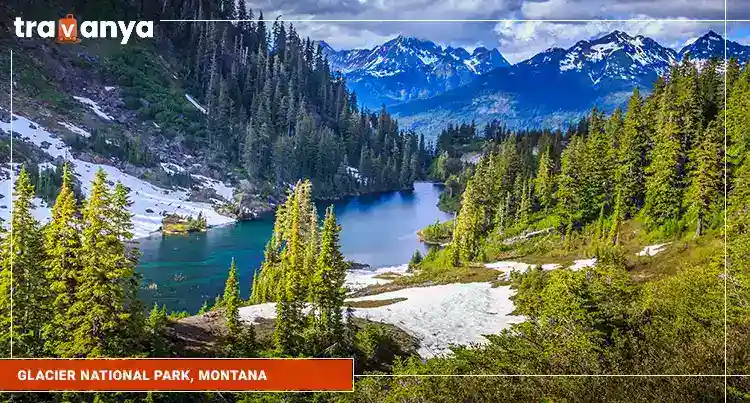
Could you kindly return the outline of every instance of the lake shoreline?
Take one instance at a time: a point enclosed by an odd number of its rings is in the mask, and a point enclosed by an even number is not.
[[[137,268],[143,279],[143,283],[142,298],[147,305],[166,305],[168,310],[196,312],[205,300],[211,301],[222,292],[231,261],[235,258],[243,298],[247,297],[254,272],[261,264],[265,247],[273,231],[274,213],[268,213],[251,220],[235,221],[223,225],[210,227],[206,232],[182,234],[165,234],[158,232],[129,242],[129,247],[138,249],[141,255]],[[415,250],[427,254],[428,246],[418,240],[417,231],[439,219],[442,221],[450,217],[436,208],[441,186],[426,182],[416,182],[414,190],[371,193],[366,195],[349,197],[332,202],[342,230],[340,235],[341,249],[347,261],[355,261],[362,266],[352,267],[356,271],[363,272],[385,267],[395,267],[409,261]],[[330,201],[316,201],[317,212],[322,216]]]
[[[206,233],[214,229],[220,229],[246,222],[261,220],[274,216],[278,205],[274,205],[254,212],[246,217],[240,218],[235,218],[234,221],[216,225],[210,225],[201,233]],[[328,202],[337,203],[346,202],[361,197],[376,197],[380,195],[389,194],[396,192],[413,192],[416,188],[413,186],[410,188],[406,188],[391,190],[383,190],[346,195],[332,198],[322,198],[313,200],[315,204]],[[190,233],[174,232],[164,232],[161,226],[159,229],[141,237],[135,237],[124,242],[127,244],[137,244],[139,240],[153,239],[165,236],[180,236],[187,235]],[[423,183],[442,186],[442,183],[427,181],[417,181],[414,185]]]

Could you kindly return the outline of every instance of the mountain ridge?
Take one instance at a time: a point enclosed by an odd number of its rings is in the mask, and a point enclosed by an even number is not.
[[[398,88],[409,88],[418,95],[388,105],[403,126],[424,133],[434,133],[449,122],[458,123],[473,120],[480,122],[495,119],[502,119],[511,126],[525,127],[560,126],[581,116],[583,112],[596,105],[607,111],[622,105],[634,87],[647,91],[658,77],[667,74],[671,67],[688,57],[700,66],[712,58],[723,58],[723,37],[711,30],[678,50],[662,45],[654,39],[641,35],[632,36],[619,29],[596,38],[579,41],[567,48],[553,47],[517,63],[482,72],[470,80],[439,90],[437,81],[418,77],[414,81],[406,82],[410,77],[399,74],[399,80],[390,79],[386,74],[376,78],[372,76],[361,86],[363,73],[352,65],[344,75],[357,91],[358,98],[368,107],[376,107],[369,92],[392,93]],[[744,64],[750,57],[750,47],[728,40],[727,56],[738,58]],[[420,92],[421,81],[427,81],[433,86]],[[332,62],[332,69],[336,69],[337,64]],[[577,94],[567,98],[565,94]]]
[[[360,100],[369,106],[374,106],[382,104],[391,105],[415,99],[429,98],[446,90],[459,87],[468,83],[477,77],[499,68],[511,66],[497,49],[477,48],[470,53],[465,48],[438,45],[431,41],[403,35],[400,35],[382,44],[369,49],[336,50],[324,41],[318,41],[328,58],[332,70],[342,73],[357,93]]]

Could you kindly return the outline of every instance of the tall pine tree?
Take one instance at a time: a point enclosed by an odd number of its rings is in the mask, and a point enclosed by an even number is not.
[[[2,255],[2,278],[0,278],[0,312],[4,326],[0,331],[0,345],[7,358],[12,350],[13,357],[39,357],[45,354],[42,330],[49,320],[48,302],[49,294],[43,271],[45,256],[39,224],[32,215],[33,207],[34,189],[26,170],[22,168],[14,185],[14,196],[10,230],[3,235],[0,247]]]
[[[44,233],[45,249],[47,253],[47,260],[45,261],[46,277],[49,282],[53,298],[51,302],[52,317],[50,322],[45,328],[46,340],[49,350],[55,354],[62,357],[68,356],[73,344],[71,321],[71,310],[81,276],[81,240],[80,236],[81,226],[76,198],[73,192],[72,175],[69,164],[64,164],[63,169],[63,183],[52,210],[52,220],[45,228]]]

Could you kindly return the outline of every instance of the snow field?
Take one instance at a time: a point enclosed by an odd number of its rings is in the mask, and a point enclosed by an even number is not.
[[[69,147],[54,134],[42,128],[39,124],[21,116],[15,115],[12,124],[13,131],[19,134],[23,141],[27,141],[39,147],[53,158],[62,158],[72,163],[75,174],[81,183],[83,191],[88,195],[95,172],[101,167],[107,174],[108,180],[113,183],[120,182],[130,189],[130,198],[133,203],[130,210],[133,215],[134,238],[145,237],[161,228],[162,212],[196,216],[200,213],[205,217],[209,226],[225,225],[234,222],[232,218],[220,215],[215,212],[211,204],[187,201],[190,194],[183,190],[173,190],[163,189],[125,173],[113,166],[90,163],[73,158]],[[8,205],[8,209],[0,209],[0,217],[7,220],[10,213],[10,195],[12,191],[9,168],[5,168],[0,192],[5,196],[0,203]],[[222,197],[231,196],[233,189],[212,178],[198,177],[206,186],[213,187]],[[50,219],[49,207],[41,200],[35,200],[36,207],[34,214],[43,223]],[[0,122],[0,129],[10,134],[11,123]]]
[[[60,121],[57,123],[65,127],[71,131],[84,137],[89,138],[91,135],[91,133],[79,127],[69,123]]]
[[[641,251],[636,254],[638,256],[654,256],[659,253],[666,249],[666,245],[667,246],[672,242],[667,242],[669,243],[651,245],[644,247]]]
[[[523,321],[525,317],[513,315],[514,306],[510,299],[514,292],[509,286],[494,287],[489,283],[456,283],[423,287],[414,287],[373,295],[348,299],[347,301],[369,301],[407,298],[402,301],[379,307],[353,309],[353,316],[394,325],[420,340],[419,355],[428,358],[449,353],[451,345],[469,345],[487,343],[486,334],[497,334],[515,324]],[[364,269],[348,271],[345,286],[351,290],[363,288],[369,285],[390,283],[390,280],[373,278],[378,274],[393,272],[407,275],[408,264],[398,266],[378,268],[373,270]],[[239,308],[241,320],[252,323],[258,318],[276,318],[275,303],[266,303]],[[512,271],[525,272],[533,265],[527,263],[511,261],[499,261],[486,264],[487,268],[498,270],[506,278]],[[577,270],[596,265],[596,258],[576,260],[568,269]],[[542,264],[542,270],[553,270],[563,268],[559,263]]]
[[[185,94],[186,99],[197,109],[204,114],[207,114],[207,110],[196,101],[193,97],[188,94]]]
[[[571,270],[576,271],[582,269],[582,268],[591,267],[595,266],[597,259],[596,258],[593,258],[589,259],[576,260],[573,265],[569,267]]]
[[[512,324],[523,321],[523,317],[510,315],[514,308],[509,298],[514,292],[508,287],[493,287],[488,283],[459,283],[424,287],[414,287],[368,296],[348,299],[347,301],[367,301],[406,298],[406,300],[381,307],[353,309],[353,315],[360,318],[387,323],[397,326],[420,341],[419,355],[428,358],[448,353],[451,345],[466,345],[488,342],[482,335],[498,333]],[[408,264],[380,268],[373,270],[364,269],[348,271],[345,286],[352,289],[364,288],[368,285],[387,283],[391,280],[378,279],[373,277],[379,274],[391,272],[407,275]],[[275,303],[265,303],[240,308],[240,316],[242,320],[251,323],[260,318],[276,318]]]
[[[104,120],[111,121],[115,119],[113,117],[105,113],[97,103],[89,98],[84,97],[72,96],[77,100],[82,103],[90,107],[93,111],[96,114]]]
[[[426,358],[442,355],[449,352],[450,345],[465,345],[488,342],[482,335],[499,333],[512,324],[523,322],[523,317],[510,315],[514,308],[509,298],[514,292],[508,287],[493,287],[488,283],[458,283],[425,287],[409,288],[381,294],[352,299],[351,301],[374,300],[382,300],[398,298],[408,298],[404,301],[380,307],[354,310],[355,316],[375,321],[391,323],[420,340],[419,355]]]
[[[509,278],[511,272],[525,273],[530,268],[536,266],[527,263],[511,261],[499,261],[485,264],[486,268],[494,269],[500,271],[503,278]],[[596,259],[582,260],[575,261],[573,266],[568,267],[572,270],[577,270],[584,267],[593,266],[595,263]],[[553,263],[541,264],[542,270],[546,271],[550,270],[554,270],[562,268],[561,264]]]
[[[177,173],[181,173],[185,171],[185,168],[173,163],[162,163],[164,162],[160,163],[160,164],[163,170],[168,173],[168,174],[173,175]]]
[[[0,194],[2,197],[0,200],[0,217],[3,221],[3,226],[7,227],[9,224],[12,203],[11,198],[13,187],[17,178],[17,171],[20,167],[19,164],[14,164],[15,171],[11,183],[11,170],[7,167],[2,167],[0,176],[2,179],[0,182]],[[51,219],[51,210],[44,200],[35,197],[32,202],[33,207],[32,214],[37,221],[44,223]],[[41,170],[43,164],[39,164]]]
[[[348,271],[346,276],[345,287],[351,290],[355,290],[363,288],[370,285],[386,284],[391,282],[391,280],[375,278],[376,275],[386,273],[397,273],[405,276],[411,274],[407,272],[408,268],[408,264],[404,264],[402,265],[379,268],[374,270],[370,269],[361,269]]]
[[[465,345],[486,343],[485,334],[496,334],[513,324],[523,322],[523,317],[510,315],[514,308],[509,298],[513,292],[509,287],[500,287],[492,288],[489,283],[470,283],[466,284],[452,284],[410,288],[364,297],[349,299],[348,301],[383,300],[398,298],[408,298],[404,301],[376,308],[353,308],[353,315],[360,318],[392,324],[400,328],[420,341],[419,355],[428,358],[448,353],[451,345]],[[276,318],[275,303],[266,303],[239,308],[241,320],[251,323],[258,318]]]
[[[202,182],[205,187],[209,187],[215,189],[216,193],[228,201],[232,200],[233,194],[233,188],[217,180],[201,175],[191,174],[192,177]]]

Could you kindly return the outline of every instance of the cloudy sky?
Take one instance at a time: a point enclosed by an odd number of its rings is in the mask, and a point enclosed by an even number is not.
[[[579,40],[595,38],[618,28],[635,36],[639,34],[652,37],[663,45],[678,48],[688,40],[698,37],[711,29],[724,35],[725,0],[249,0],[247,4],[255,10],[262,9],[267,20],[281,16],[285,19],[307,21],[293,23],[301,34],[319,40],[325,40],[335,48],[368,48],[382,43],[400,34],[427,39],[443,45],[461,46],[471,50],[478,46],[497,47],[510,62],[518,62],[550,47],[569,47]],[[750,0],[727,0],[727,14],[729,19],[750,19]],[[746,44],[750,44],[750,23],[728,23],[728,38]],[[535,20],[520,22],[431,22],[407,20]],[[541,21],[537,20],[600,20],[604,19],[661,20],[651,21],[607,22],[601,21],[583,22]],[[392,20],[367,22],[315,21],[319,20]]]

